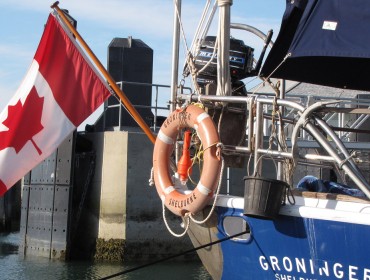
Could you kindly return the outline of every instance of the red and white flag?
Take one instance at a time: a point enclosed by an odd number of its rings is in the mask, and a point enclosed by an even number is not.
[[[30,68],[15,95],[0,115],[0,195],[2,195],[29,171],[56,150],[60,143],[93,112],[99,107],[110,94],[110,89],[99,74],[94,70],[89,61],[81,51],[71,34],[65,31],[59,21],[54,15],[50,15],[39,45]]]

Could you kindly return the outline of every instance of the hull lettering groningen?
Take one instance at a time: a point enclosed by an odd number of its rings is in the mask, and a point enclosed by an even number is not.
[[[363,268],[353,265],[346,265],[339,263],[333,263],[323,260],[316,260],[314,261],[310,259],[285,257],[279,258],[275,256],[259,256],[259,262],[260,266],[263,270],[267,271],[271,270],[275,272],[275,280],[305,280],[324,279],[328,278],[333,279],[367,280],[370,280],[370,268]]]

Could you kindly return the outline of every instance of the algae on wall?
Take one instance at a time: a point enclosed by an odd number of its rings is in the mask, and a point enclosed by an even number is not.
[[[105,240],[101,238],[98,238],[96,242],[96,251],[94,255],[94,259],[96,260],[113,261],[124,261],[125,240],[121,239],[113,239]]]

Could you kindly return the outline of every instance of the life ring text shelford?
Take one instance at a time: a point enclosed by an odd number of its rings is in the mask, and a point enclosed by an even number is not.
[[[217,188],[221,163],[218,154],[216,144],[220,142],[217,131],[213,121],[205,111],[196,105],[190,105],[183,109],[176,110],[170,114],[161,127],[155,142],[153,157],[154,180],[158,194],[169,210],[179,216],[183,216],[188,212],[195,214],[204,208],[213,196],[214,192]],[[204,149],[203,158],[204,160],[200,179],[196,187],[193,191],[182,192],[175,189],[174,184],[171,179],[169,167],[170,156],[173,151],[177,136],[180,130],[187,127],[195,129],[203,145]]]

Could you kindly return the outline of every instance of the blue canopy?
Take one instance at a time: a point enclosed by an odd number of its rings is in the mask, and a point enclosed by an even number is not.
[[[272,73],[271,77],[280,78],[342,88],[364,90],[370,90],[370,0],[286,0],[286,10],[283,17],[280,32],[261,70],[261,76],[267,77]]]

